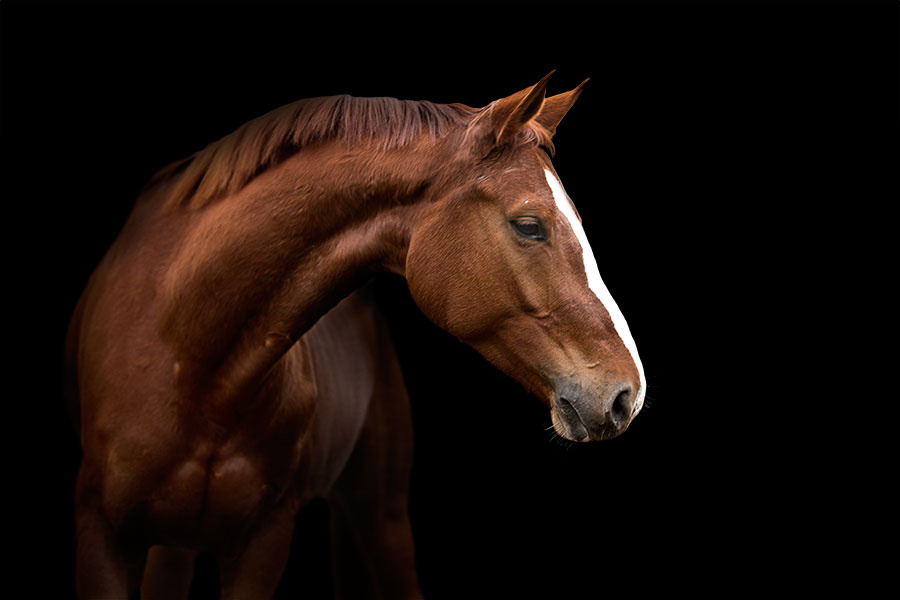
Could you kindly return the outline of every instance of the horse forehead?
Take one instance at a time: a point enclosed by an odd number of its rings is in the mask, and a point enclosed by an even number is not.
[[[565,217],[567,221],[571,221],[573,216],[580,225],[581,219],[573,200],[569,196],[565,190],[559,177],[553,169],[549,167],[544,167],[541,172],[541,179],[543,186],[547,191],[553,202],[556,211]],[[572,224],[573,234],[578,226]]]
[[[487,174],[482,175],[478,181],[486,183],[493,188],[497,195],[505,197],[513,201],[526,201],[543,200],[552,206],[554,202],[551,189],[547,185],[544,174],[545,165],[536,159],[529,161],[519,161],[513,164],[500,167]]]

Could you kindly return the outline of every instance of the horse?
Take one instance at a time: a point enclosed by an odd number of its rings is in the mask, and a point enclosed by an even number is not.
[[[80,598],[187,597],[195,554],[208,551],[218,560],[222,598],[271,598],[285,568],[297,509],[321,497],[332,507],[337,593],[351,597],[421,598],[407,506],[412,452],[412,429],[408,393],[387,331],[365,287],[379,271],[404,276],[412,299],[428,319],[472,348],[548,406],[555,433],[574,442],[610,439],[624,432],[643,406],[647,381],[629,327],[603,282],[577,212],[552,165],[553,134],[588,82],[559,95],[546,96],[550,73],[535,84],[480,108],[389,98],[320,97],[294,102],[250,122],[190,157],[165,167],[145,185],[120,233],[91,276],[72,316],[66,346],[67,386],[80,412],[81,461],[75,486],[76,586]]]

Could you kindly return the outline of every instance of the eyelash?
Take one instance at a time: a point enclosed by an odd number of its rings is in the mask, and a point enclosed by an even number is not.
[[[524,238],[539,241],[547,241],[546,231],[541,222],[534,218],[523,218],[510,221],[510,223],[516,233]]]

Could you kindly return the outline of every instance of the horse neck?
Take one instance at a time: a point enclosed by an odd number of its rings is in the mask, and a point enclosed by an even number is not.
[[[169,290],[163,336],[174,349],[183,379],[192,387],[202,387],[206,396],[241,397],[254,388],[301,335],[334,305],[381,269],[403,273],[410,234],[423,207],[423,199],[443,161],[438,159],[435,142],[426,139],[404,148],[378,153],[366,148],[351,151],[333,144],[306,149],[256,178],[241,191],[202,210],[169,274],[165,287]]]

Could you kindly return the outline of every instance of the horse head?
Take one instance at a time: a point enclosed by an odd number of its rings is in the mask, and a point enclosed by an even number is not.
[[[622,434],[643,406],[646,386],[642,365],[628,326],[602,280],[578,213],[561,183],[547,151],[556,127],[581,93],[584,83],[572,91],[550,97],[544,95],[549,75],[535,85],[486,106],[474,115],[463,134],[456,138],[444,179],[410,239],[406,261],[406,276],[413,299],[429,319],[470,346],[548,405],[555,432],[573,442],[606,439]]]

